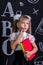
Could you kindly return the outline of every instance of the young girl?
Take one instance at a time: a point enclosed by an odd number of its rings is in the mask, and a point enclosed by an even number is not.
[[[32,34],[31,36],[31,17],[27,15],[24,15],[20,17],[19,20],[13,23],[13,32],[10,36],[11,44],[11,50],[12,48],[15,52],[14,51],[15,55],[14,65],[21,65],[19,64],[24,65],[30,65],[28,64],[32,65],[34,65],[30,63],[33,63],[31,59],[31,61],[27,61],[25,58],[29,57],[33,54],[37,52],[38,49],[36,43],[35,42],[35,38]],[[31,43],[33,47],[33,50],[31,52],[27,51],[25,51],[25,53],[22,52],[19,44],[21,42],[26,38],[28,37],[29,38]]]

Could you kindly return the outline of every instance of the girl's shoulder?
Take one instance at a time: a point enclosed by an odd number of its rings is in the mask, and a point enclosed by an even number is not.
[[[17,36],[19,34],[18,30],[17,32],[13,32],[9,35],[12,36]]]
[[[16,39],[16,33],[14,32],[10,34],[10,40],[12,40]]]
[[[34,42],[35,40],[35,39],[34,35],[27,33],[28,38],[29,36],[30,41]]]
[[[12,32],[11,34],[16,34],[16,32]]]
[[[12,36],[13,37],[17,34],[14,32],[10,34],[10,38]]]
[[[30,37],[34,37],[34,35],[28,33],[26,34]]]

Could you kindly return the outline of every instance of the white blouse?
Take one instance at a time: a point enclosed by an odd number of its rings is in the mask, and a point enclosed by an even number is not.
[[[23,41],[24,39],[29,38],[29,39],[31,43],[35,42],[35,37],[32,35],[28,33],[24,32],[24,33],[23,37],[19,39],[19,43]],[[18,32],[10,34],[10,41],[13,40],[15,40],[19,34],[20,32],[18,30]],[[18,45],[16,49],[17,50],[21,50],[20,45]]]

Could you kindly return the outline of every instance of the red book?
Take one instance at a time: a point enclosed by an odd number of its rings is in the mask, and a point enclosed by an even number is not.
[[[31,42],[30,41],[28,37],[27,39],[23,40],[20,44],[20,46],[23,52],[27,51],[31,52],[29,51],[32,51],[33,47]],[[32,60],[35,56],[35,54],[33,54],[29,57],[28,58],[27,60]]]

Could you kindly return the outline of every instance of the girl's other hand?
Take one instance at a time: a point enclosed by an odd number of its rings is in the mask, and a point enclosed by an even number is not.
[[[32,54],[31,52],[27,51],[25,51],[24,56],[26,58],[30,57]]]

